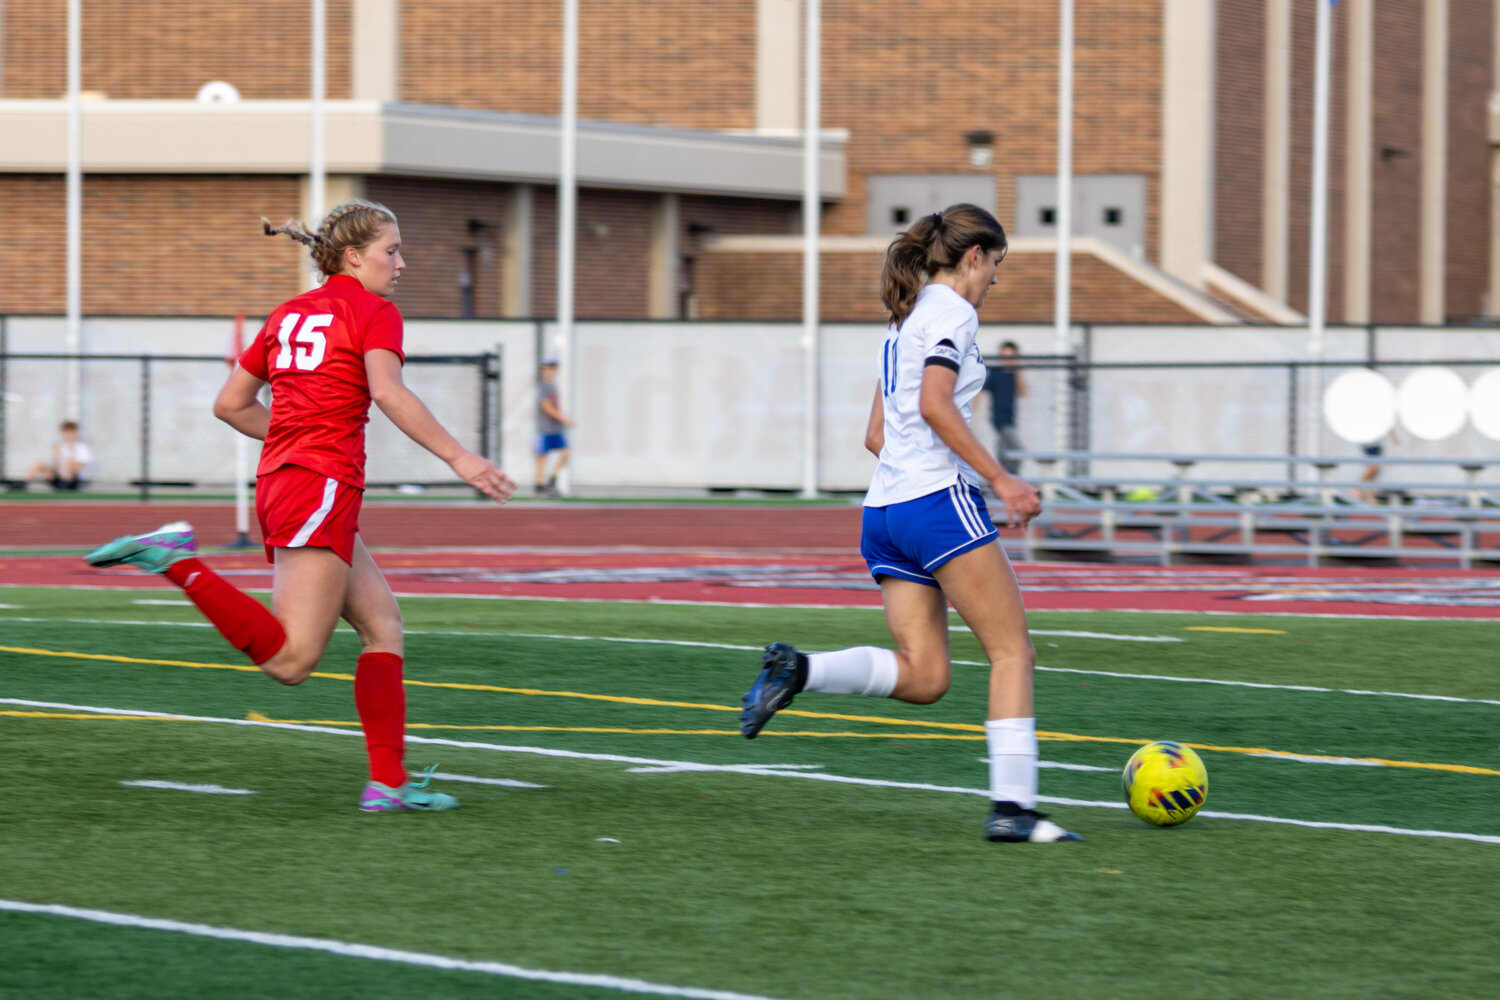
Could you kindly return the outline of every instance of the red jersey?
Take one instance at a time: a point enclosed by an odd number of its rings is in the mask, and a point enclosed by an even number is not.
[[[364,354],[373,349],[390,349],[404,361],[402,318],[394,303],[366,290],[353,275],[333,275],[320,287],[293,298],[273,311],[258,335],[238,360],[246,372],[272,384],[271,421],[256,472],[262,476],[286,465],[298,465],[359,489],[364,488],[364,426],[368,422],[371,400]]]

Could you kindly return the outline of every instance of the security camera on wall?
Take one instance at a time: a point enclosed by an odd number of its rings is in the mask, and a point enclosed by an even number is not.
[[[209,81],[201,86],[197,92],[196,99],[199,103],[214,104],[225,104],[238,102],[240,98],[239,92],[235,86],[225,81]]]

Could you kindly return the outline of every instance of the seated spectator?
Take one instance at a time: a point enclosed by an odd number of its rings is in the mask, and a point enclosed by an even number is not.
[[[61,440],[54,444],[50,461],[38,460],[29,471],[27,481],[50,481],[55,490],[79,490],[86,480],[85,471],[92,458],[91,450],[87,444],[79,440],[79,424],[69,419],[60,425]]]

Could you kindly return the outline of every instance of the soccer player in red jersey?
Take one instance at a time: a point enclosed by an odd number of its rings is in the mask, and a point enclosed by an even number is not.
[[[214,414],[243,434],[265,441],[257,470],[256,509],[274,576],[272,610],[229,584],[196,558],[192,526],[180,521],[146,534],[121,537],[84,557],[96,567],[125,563],[163,574],[181,588],[221,633],[271,677],[287,685],[298,685],[314,671],[341,616],[352,625],[363,643],[353,685],[370,761],[370,776],[359,805],[365,811],[455,809],[456,799],[409,780],[404,764],[403,622],[395,597],[360,537],[357,524],[364,486],[364,431],[372,401],[406,435],[448,463],[458,477],[501,504],[512,497],[516,484],[490,461],[462,446],[403,382],[402,318],[391,298],[404,265],[397,219],[387,207],[356,199],[332,209],[314,233],[299,223],[263,228],[267,235],[284,234],[309,247],[324,284],[279,306],[244,353],[215,400]],[[259,392],[269,381],[274,399],[269,409],[259,401]]]

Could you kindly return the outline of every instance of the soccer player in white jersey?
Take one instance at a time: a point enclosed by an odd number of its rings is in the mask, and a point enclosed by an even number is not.
[[[1041,511],[1038,489],[1008,473],[970,431],[970,403],[984,385],[985,364],[975,343],[981,306],[1008,246],[1002,226],[988,211],[962,203],[921,218],[889,246],[881,277],[882,298],[892,320],[880,356],[879,380],[864,444],[879,460],[864,505],[861,550],[881,589],[887,622],[898,648],[864,647],[806,654],[782,642],[766,646],[759,675],[743,699],[741,732],[751,739],[801,691],[886,697],[922,704],[935,702],[951,687],[948,602],[971,628],[991,663],[987,731],[992,806],[984,827],[990,841],[1051,842],[1081,839],[1037,811],[1037,747],[1033,701],[1035,652],[1029,637],[1021,593],[979,488],[987,482],[1004,508],[1007,525],[1023,526]]]

